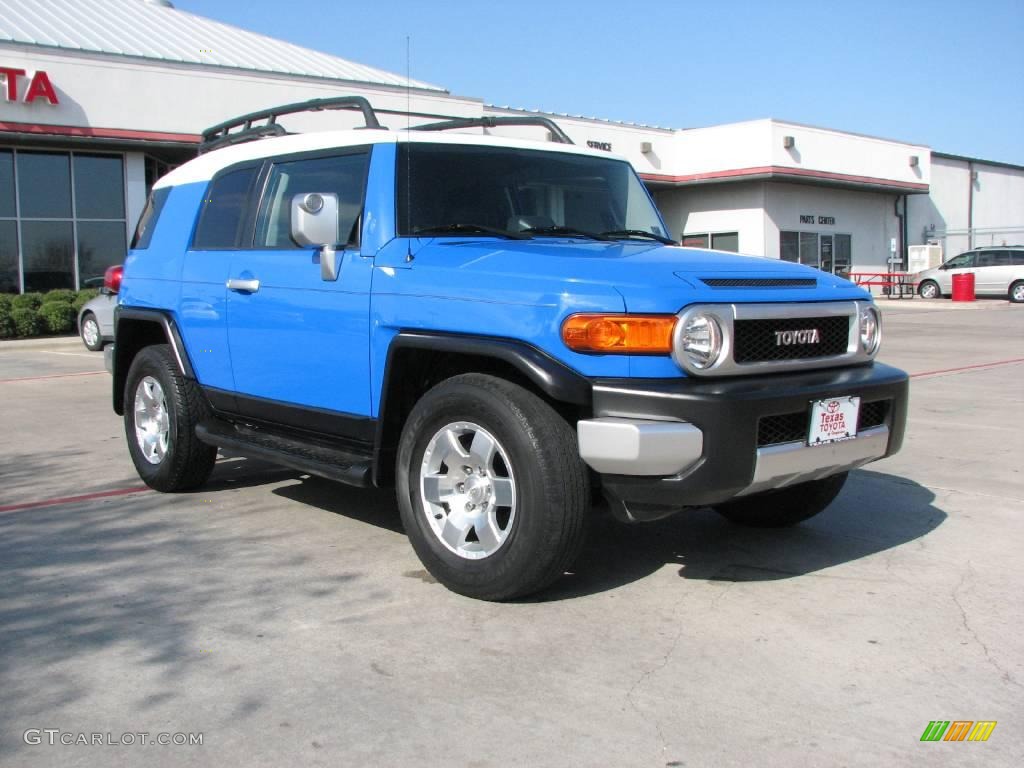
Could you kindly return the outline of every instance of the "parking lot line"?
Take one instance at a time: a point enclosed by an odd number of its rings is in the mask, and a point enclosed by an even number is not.
[[[0,379],[0,384],[12,383],[50,379],[54,379],[81,376],[87,376],[107,374],[105,370],[99,371],[77,372],[70,373],[54,374],[38,376],[25,377],[5,379]]]
[[[46,507],[92,500],[109,497],[113,497],[147,492],[152,489],[142,485],[126,488],[80,495],[47,499],[4,506],[0,506],[0,513],[18,511],[33,508]]]
[[[942,374],[962,372],[977,369],[984,369],[1022,363],[1024,358],[1016,358],[1007,360],[990,362],[952,368],[915,373],[910,375],[910,378],[914,378],[930,376],[936,376]]]
[[[42,350],[42,354],[48,354],[66,356],[72,356],[87,357],[92,359],[96,359],[95,353],[66,352],[47,350]]]

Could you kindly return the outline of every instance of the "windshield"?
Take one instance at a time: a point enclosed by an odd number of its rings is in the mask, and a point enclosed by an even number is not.
[[[398,179],[398,232],[403,235],[463,235],[468,234],[569,237],[625,238],[666,237],[664,226],[646,191],[630,165],[625,161],[564,153],[501,147],[419,143],[399,144]]]

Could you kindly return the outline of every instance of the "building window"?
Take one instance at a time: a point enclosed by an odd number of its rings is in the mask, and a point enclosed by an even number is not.
[[[738,252],[738,232],[721,232],[719,233],[692,233],[684,234],[681,239],[681,245],[685,247],[711,249],[730,252]]]
[[[0,292],[46,291],[58,288],[79,288],[99,284],[107,266],[123,262],[126,251],[126,211],[123,155],[116,154],[0,149]]]
[[[822,234],[811,232],[780,231],[780,256],[782,260],[808,265],[832,273],[843,275],[850,271],[852,260],[852,237],[848,234]]]

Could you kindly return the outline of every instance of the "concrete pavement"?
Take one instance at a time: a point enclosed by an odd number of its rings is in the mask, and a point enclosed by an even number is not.
[[[889,310],[885,303],[884,359],[915,374],[905,451],[856,473],[831,509],[791,531],[737,529],[706,509],[641,527],[623,527],[600,518],[578,566],[550,591],[529,602],[500,606],[463,599],[432,583],[407,545],[390,492],[355,490],[241,458],[222,458],[208,488],[168,497],[139,489],[99,355],[65,345],[0,344],[0,762],[9,766],[246,765],[663,766],[1016,765],[1024,758],[1024,624],[1019,585],[1024,577],[1020,415],[1024,404],[1024,308],[1006,305],[984,312]],[[203,745],[94,745],[25,744],[26,729],[57,729],[65,734],[202,733]],[[987,743],[920,743],[921,733],[933,719],[999,721]]]

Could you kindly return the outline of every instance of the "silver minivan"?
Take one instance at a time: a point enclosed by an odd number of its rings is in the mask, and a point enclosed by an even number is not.
[[[952,294],[952,281],[954,275],[973,273],[975,277],[975,294],[980,295],[995,295],[1008,296],[1011,302],[1024,303],[1024,246],[993,246],[976,248],[953,257],[941,265],[915,274],[914,281],[918,283],[918,292],[922,298],[937,298]]]

